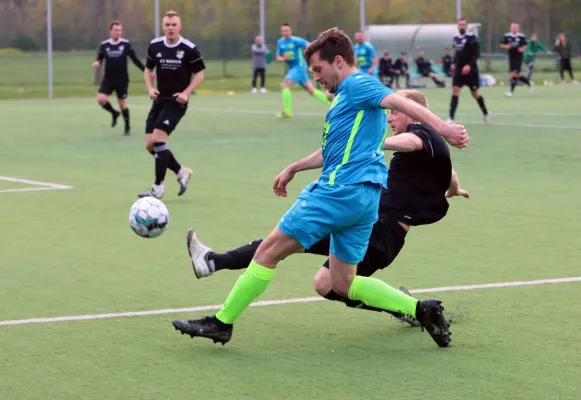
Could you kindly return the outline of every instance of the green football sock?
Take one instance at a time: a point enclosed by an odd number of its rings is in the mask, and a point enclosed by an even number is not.
[[[217,313],[216,317],[222,322],[226,324],[233,324],[238,317],[244,312],[252,302],[264,292],[269,283],[273,279],[276,269],[271,269],[261,266],[254,261],[252,261],[242,276],[240,276],[227,298],[221,310]]]
[[[327,98],[325,94],[322,91],[315,89],[313,93],[313,96],[322,102],[328,105],[332,104],[331,103]]]
[[[416,317],[416,307],[418,300],[401,292],[382,281],[377,279],[368,277],[356,276],[353,281],[349,289],[348,298],[352,300],[358,300],[363,302],[367,305],[389,311],[395,312],[399,312]]]
[[[281,91],[283,99],[284,108],[284,112],[289,114],[292,113],[292,97],[291,92],[289,88],[283,88]]]

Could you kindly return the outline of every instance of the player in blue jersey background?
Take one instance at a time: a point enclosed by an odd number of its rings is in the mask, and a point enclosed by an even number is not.
[[[278,225],[259,246],[250,265],[236,283],[217,315],[196,320],[176,320],[172,322],[176,329],[191,336],[205,337],[224,344],[231,339],[234,323],[253,301],[263,293],[275,274],[278,263],[292,254],[303,251],[325,236],[330,235],[329,271],[333,291],[338,295],[383,310],[404,313],[416,318],[440,347],[447,347],[450,342],[450,334],[440,301],[433,299],[419,301],[375,278],[356,276],[356,267],[365,255],[372,228],[378,217],[378,208],[381,190],[386,185],[387,171],[383,151],[386,128],[385,109],[397,110],[431,127],[453,145],[460,148],[465,147],[468,137],[464,126],[445,123],[430,111],[417,103],[394,93],[374,78],[358,71],[352,41],[341,30],[333,28],[322,33],[306,50],[305,57],[318,82],[335,95],[326,117],[321,149],[295,164],[295,168],[275,179],[273,190],[278,196],[287,196],[286,187],[297,172],[322,166],[322,174],[319,179],[303,189],[296,202],[280,220]]]
[[[314,88],[312,83],[308,75],[308,67],[303,55],[304,51],[309,44],[307,40],[292,35],[292,30],[289,24],[284,23],[281,27],[281,33],[282,37],[277,41],[276,54],[276,59],[287,64],[289,70],[281,84],[281,90],[283,99],[284,111],[278,116],[281,118],[288,118],[292,117],[292,97],[290,89],[295,83],[299,84],[310,94],[325,104],[330,104],[332,96]]]
[[[378,58],[375,50],[372,44],[368,42],[365,42],[364,32],[356,32],[355,37],[355,42],[354,49],[358,66],[360,71],[376,77],[378,76],[378,72],[377,68],[378,64]]]

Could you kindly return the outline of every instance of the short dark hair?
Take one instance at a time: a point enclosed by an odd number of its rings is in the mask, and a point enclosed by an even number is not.
[[[283,26],[285,26],[290,28],[291,27],[290,24],[285,22],[286,23],[281,24],[281,28]]]
[[[334,61],[336,56],[341,56],[348,65],[355,65],[355,55],[353,45],[351,39],[341,30],[336,27],[324,31],[316,40],[309,44],[305,51],[305,58],[309,64],[312,56],[318,52],[321,59],[330,63]]]
[[[120,21],[116,20],[115,20],[110,23],[109,31],[110,30],[115,26],[120,26],[122,25]]]
[[[457,22],[463,21],[468,22],[467,18],[463,17],[461,17],[457,19]]]

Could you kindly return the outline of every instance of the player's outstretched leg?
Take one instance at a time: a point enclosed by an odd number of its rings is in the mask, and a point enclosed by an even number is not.
[[[125,98],[118,98],[118,102],[125,124],[125,126],[124,135],[127,136],[131,135],[130,119],[129,114],[129,110],[128,110]]]
[[[422,300],[418,300],[401,292],[382,281],[375,278],[356,276],[349,287],[348,298],[352,300],[359,300],[370,306],[410,315],[418,320],[422,326],[426,329],[434,341],[441,347],[448,347],[451,341],[449,328],[446,320],[443,315],[444,308],[439,300],[434,299]]]
[[[332,95],[329,93],[324,93],[321,91],[317,89],[315,89],[311,81],[307,79],[303,84],[304,89],[311,95],[323,103],[327,105],[331,104]]]
[[[193,337],[205,337],[224,344],[231,339],[234,322],[248,307],[251,303],[263,293],[275,274],[277,264],[286,257],[300,250],[301,246],[296,240],[286,235],[277,227],[260,245],[252,261],[246,270],[237,281],[221,309],[215,316],[203,318],[198,320],[177,320],[173,321],[174,328],[183,334],[187,334]]]
[[[97,96],[97,101],[100,106],[101,104],[101,107],[112,115],[112,118],[111,127],[115,127],[117,123],[117,120],[121,113],[114,109],[110,103],[107,98],[107,95],[103,93],[99,93]]]

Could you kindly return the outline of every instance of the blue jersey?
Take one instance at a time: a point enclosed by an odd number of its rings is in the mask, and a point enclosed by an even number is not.
[[[376,53],[373,45],[368,42],[364,42],[363,44],[355,44],[354,46],[355,54],[361,71],[366,72],[371,66],[373,62],[374,57],[376,57]]]
[[[286,62],[289,68],[291,69],[297,66],[306,66],[306,62],[303,53],[304,49],[308,46],[308,42],[304,39],[292,36],[288,39],[282,38],[277,41],[276,54],[282,56],[288,55],[288,58]]]
[[[388,170],[384,160],[383,145],[385,139],[387,122],[386,111],[380,107],[380,103],[383,98],[393,92],[373,77],[364,73],[358,72],[350,75],[339,84],[333,101],[326,115],[326,125],[323,133],[322,148],[324,161],[322,174],[319,180],[319,184],[340,185],[368,182],[386,186]]]

